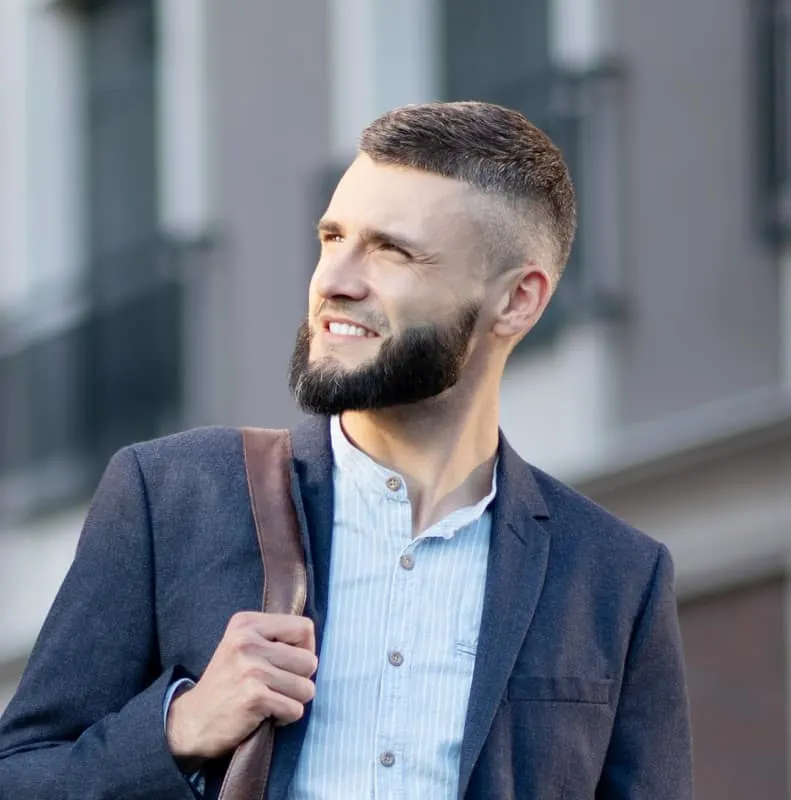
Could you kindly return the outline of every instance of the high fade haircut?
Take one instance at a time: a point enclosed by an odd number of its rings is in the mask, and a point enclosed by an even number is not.
[[[465,101],[461,102],[437,102],[401,107],[385,113],[365,128],[360,137],[359,151],[379,164],[410,168],[457,180],[472,187],[481,200],[477,209],[488,267],[497,273],[520,266],[528,260],[547,268],[558,280],[568,260],[576,231],[576,204],[573,184],[561,151],[547,135],[517,111],[486,102]]]

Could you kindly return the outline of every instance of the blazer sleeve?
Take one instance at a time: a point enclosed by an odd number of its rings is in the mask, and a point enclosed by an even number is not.
[[[672,559],[665,545],[660,546],[653,577],[643,609],[633,632],[626,662],[623,684],[614,722],[614,729],[596,796],[597,800],[691,800],[693,793],[691,742],[688,700],[675,594]]]
[[[163,729],[163,703],[168,686],[177,676],[159,665],[155,609],[153,544],[144,480],[133,448],[125,448],[111,459],[91,504],[74,559],[45,622],[16,693],[0,720],[0,800],[80,800],[156,798],[163,800],[191,800],[194,794],[169,752]]]

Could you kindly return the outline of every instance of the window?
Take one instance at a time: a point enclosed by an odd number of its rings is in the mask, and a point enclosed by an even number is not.
[[[791,236],[791,0],[753,0],[754,39],[757,85],[757,100],[758,206],[760,227],[770,241],[788,240]]]

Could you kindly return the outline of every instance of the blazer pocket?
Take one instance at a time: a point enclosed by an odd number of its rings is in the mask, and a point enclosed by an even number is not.
[[[507,696],[509,701],[558,702],[597,704],[608,704],[611,700],[613,681],[609,679],[591,679],[575,677],[538,677],[519,675],[512,675],[508,683]]]

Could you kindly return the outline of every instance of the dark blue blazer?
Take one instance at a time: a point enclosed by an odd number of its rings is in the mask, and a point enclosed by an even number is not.
[[[209,427],[122,449],[110,462],[92,503],[74,561],[44,625],[18,689],[0,721],[0,799],[5,800],[134,800],[191,800],[193,793],[168,753],[161,714],[166,687],[179,675],[201,676],[234,612],[259,608],[263,580],[244,471],[240,432]],[[670,556],[665,548],[525,462],[502,439],[482,624],[461,754],[459,797],[480,800],[585,800],[686,800],[692,797],[688,709]],[[327,419],[310,420],[294,432],[294,484],[308,560],[309,595],[307,613],[315,622],[319,649],[326,617],[333,514],[332,459]],[[309,719],[309,707],[304,719],[278,731],[268,798],[285,800]]]

